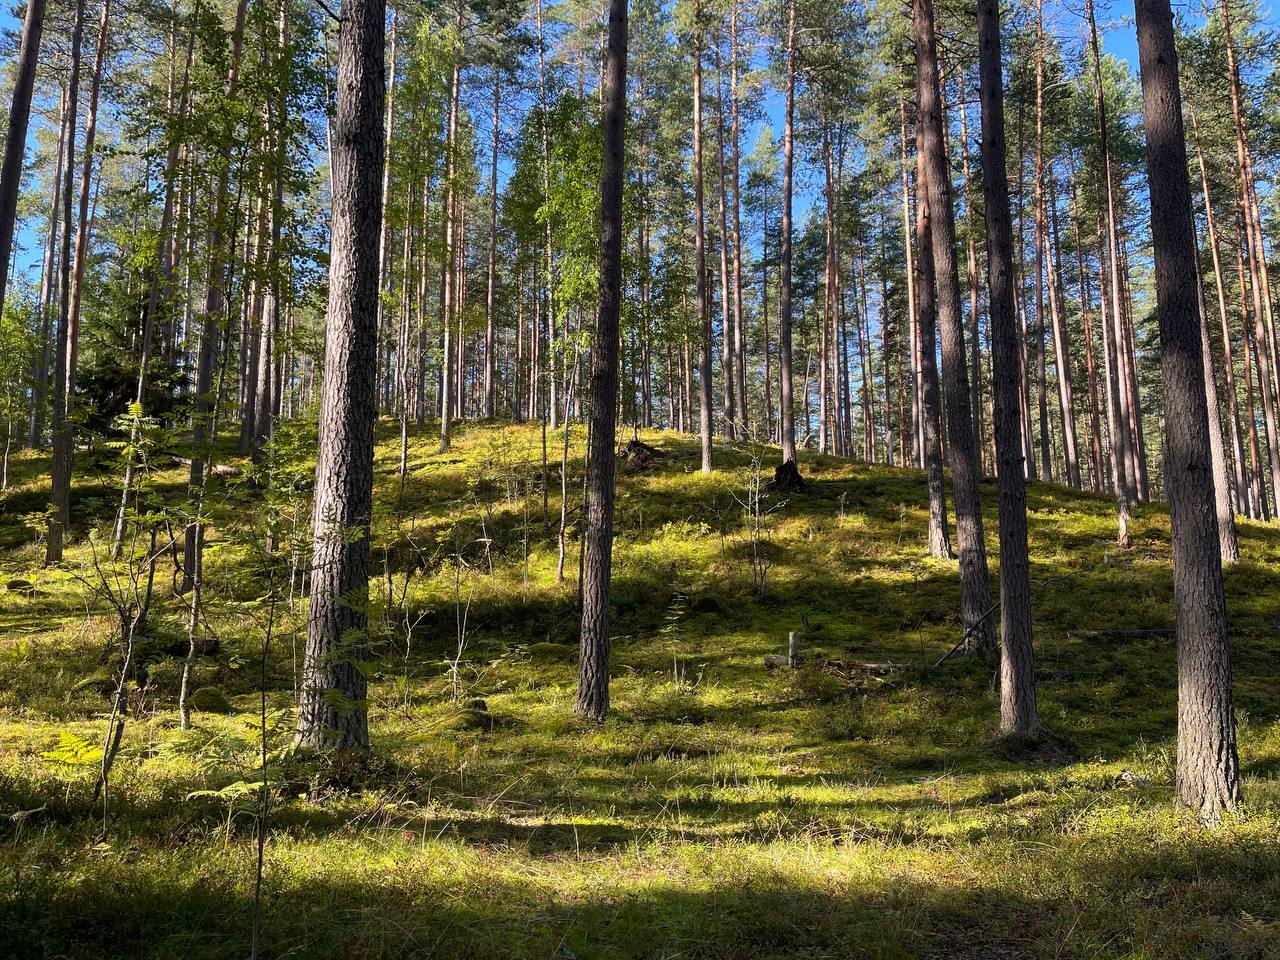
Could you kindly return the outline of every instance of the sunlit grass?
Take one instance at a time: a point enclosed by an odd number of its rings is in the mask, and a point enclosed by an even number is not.
[[[1041,716],[1063,746],[1037,759],[1013,754],[992,737],[998,703],[986,667],[962,661],[931,666],[959,637],[957,565],[925,557],[925,486],[920,474],[811,456],[802,465],[810,490],[767,505],[765,588],[754,589],[743,500],[756,456],[770,469],[776,451],[748,444],[718,445],[716,474],[699,474],[697,442],[661,432],[643,435],[666,455],[644,471],[620,469],[615,551],[613,715],[601,726],[573,719],[582,427],[573,428],[565,582],[556,583],[562,433],[548,433],[548,523],[543,526],[541,436],[536,426],[464,427],[443,456],[430,432],[413,434],[402,488],[397,438],[389,428],[377,451],[378,543],[402,537],[427,564],[405,596],[414,631],[380,627],[369,696],[375,757],[367,767],[276,762],[265,902],[266,956],[655,957],[1271,957],[1280,938],[1280,646],[1277,642],[1280,530],[1241,521],[1242,563],[1227,572],[1248,815],[1208,833],[1171,804],[1175,690],[1167,511],[1155,504],[1136,511],[1131,550],[1117,549],[1110,501],[1039,483],[1028,488]],[[254,798],[216,792],[255,772],[263,584],[247,574],[258,492],[220,479],[211,498],[208,616],[222,649],[198,660],[194,684],[223,692],[233,712],[195,714],[194,730],[177,729],[175,657],[159,649],[181,634],[184,607],[163,575],[148,656],[151,690],[130,721],[113,779],[109,830],[91,804],[95,770],[47,757],[67,734],[93,745],[104,731],[110,666],[99,663],[114,626],[109,613],[73,575],[90,558],[89,532],[110,519],[110,475],[102,468],[78,492],[68,572],[43,570],[22,516],[42,508],[44,460],[22,454],[4,511],[0,578],[34,586],[0,592],[0,943],[15,956],[245,956],[252,889]],[[268,669],[269,745],[286,746],[306,606],[280,602]],[[796,630],[806,667],[765,670],[764,655],[782,653]],[[824,661],[894,662],[887,675],[821,668]],[[996,573],[994,486],[985,486],[989,553]],[[460,610],[466,613],[466,646],[453,672]],[[177,469],[160,479],[180,498],[185,480]]]

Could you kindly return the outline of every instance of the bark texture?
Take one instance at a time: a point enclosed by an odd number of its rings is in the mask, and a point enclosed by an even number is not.
[[[314,549],[306,651],[296,733],[297,744],[311,749],[368,748],[367,681],[361,667],[366,645],[370,519],[372,502],[379,279],[378,254],[382,220],[383,113],[385,92],[385,0],[346,0],[339,42],[336,113],[333,130],[333,208],[328,310],[313,519]]]
[[[996,0],[978,0],[978,18],[982,139],[981,156],[986,205],[996,451],[999,494],[1001,640],[1001,732],[1008,736],[1035,740],[1040,734],[1036,698],[1032,636],[1020,376],[1021,355],[1014,302],[1011,218],[1006,167],[999,8]]]
[[[1212,822],[1236,806],[1241,796],[1231,686],[1231,668],[1211,468],[1191,202],[1172,15],[1168,0],[1138,0],[1135,4],[1147,146],[1147,161],[1165,405],[1167,488],[1170,503],[1178,648],[1178,737],[1176,789],[1178,798]]]
[[[951,201],[949,165],[944,141],[933,0],[915,0],[913,5],[917,32],[917,76],[919,147],[922,159],[921,196],[926,198],[931,215],[931,249],[937,293],[937,313],[942,341],[942,382],[951,464],[957,545],[961,579],[961,613],[970,651],[989,655],[995,652],[994,630],[989,617],[984,619],[990,606],[990,586],[980,498],[980,454],[973,421],[968,374],[966,364],[961,297],[956,253],[954,211]],[[972,244],[970,240],[970,271],[974,269]],[[974,340],[976,358],[976,318]],[[973,304],[976,317],[976,295]]]
[[[603,720],[609,705],[609,672],[610,628],[609,605],[613,528],[620,315],[622,299],[623,191],[626,100],[627,0],[610,0],[603,98],[604,157],[601,184],[601,264],[597,320],[591,355],[591,400],[587,463],[580,655],[576,712],[594,720]]]

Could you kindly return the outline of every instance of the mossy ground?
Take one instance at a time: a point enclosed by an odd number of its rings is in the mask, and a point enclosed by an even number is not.
[[[1280,957],[1280,529],[1241,521],[1242,562],[1226,573],[1248,814],[1209,832],[1171,803],[1175,689],[1167,510],[1156,504],[1137,510],[1132,549],[1116,549],[1111,502],[1038,483],[1028,489],[1041,716],[1060,746],[1037,756],[1019,755],[993,738],[997,701],[986,666],[969,661],[930,665],[959,638],[957,567],[924,557],[925,491],[921,474],[805,455],[807,492],[767,503],[765,588],[754,589],[745,511],[753,455],[772,463],[771,449],[719,444],[714,475],[698,474],[696,441],[645,433],[667,456],[619,478],[614,598],[613,713],[602,726],[573,719],[578,541],[571,535],[563,583],[556,583],[560,433],[550,434],[549,527],[542,526],[540,435],[535,427],[469,426],[443,456],[429,430],[411,435],[407,483],[397,481],[398,438],[388,425],[378,447],[378,571],[388,542],[396,591],[410,562],[423,565],[400,609],[416,629],[382,628],[369,678],[373,757],[367,764],[284,758],[270,767],[275,782],[263,895],[262,956],[546,958],[1093,957]],[[196,682],[226,694],[232,713],[196,712],[193,730],[178,730],[174,686],[184,610],[163,567],[152,627],[151,690],[130,719],[114,775],[107,831],[92,803],[94,765],[74,762],[77,744],[97,744],[105,728],[109,677],[98,661],[114,629],[108,609],[72,574],[89,571],[91,531],[107,527],[115,496],[111,471],[82,464],[67,569],[46,571],[22,517],[47,501],[47,460],[26,454],[0,510],[0,575],[21,583],[0,595],[0,957],[247,957],[255,860],[254,793],[234,788],[257,770],[260,656],[269,607],[252,559],[260,496],[245,482],[215,482],[207,615],[221,650],[198,660]],[[305,606],[278,601],[266,669],[271,749],[287,744]],[[795,630],[807,660],[894,661],[887,675],[763,669]],[[568,487],[576,505],[583,449],[576,429]],[[986,486],[988,544],[995,572],[994,486]],[[186,488],[177,468],[158,479],[176,499]],[[466,613],[466,649],[457,657],[458,611]]]

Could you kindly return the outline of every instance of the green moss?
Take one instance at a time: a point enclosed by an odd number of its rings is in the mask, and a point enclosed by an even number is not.
[[[400,490],[398,435],[384,423],[377,452],[372,659],[367,666],[373,757],[328,761],[290,757],[296,668],[306,622],[305,601],[279,603],[265,665],[272,822],[266,857],[262,955],[523,957],[1271,957],[1280,931],[1280,651],[1273,640],[1280,586],[1280,534],[1269,524],[1240,522],[1242,562],[1226,572],[1248,817],[1207,834],[1171,804],[1175,722],[1174,652],[1172,622],[1167,512],[1156,503],[1136,512],[1132,550],[1118,550],[1108,499],[1033,483],[1028,496],[1040,711],[1062,748],[1028,754],[994,738],[998,704],[986,665],[962,660],[931,666],[959,637],[957,566],[925,558],[925,485],[920,473],[804,456],[807,492],[771,502],[763,543],[753,544],[741,504],[755,454],[770,464],[776,450],[719,444],[716,474],[700,475],[696,440],[652,431],[642,437],[665,453],[644,470],[619,474],[610,718],[598,725],[574,717],[582,430],[574,429],[564,581],[557,580],[560,471],[552,462],[547,525],[541,516],[541,440],[537,427],[463,424],[443,457],[430,429],[411,435],[408,478]],[[96,746],[106,730],[98,658],[118,627],[108,609],[69,572],[39,569],[39,551],[4,538],[0,579],[37,582],[41,593],[0,592],[0,939],[20,956],[113,957],[142,941],[154,957],[214,958],[247,955],[260,763],[258,695],[267,608],[251,542],[262,491],[214,479],[205,613],[222,649],[197,658],[193,704],[211,690],[226,708],[179,730],[175,696],[186,603],[161,584],[147,647],[148,691],[133,699],[112,783],[108,834],[92,801],[96,769],[44,758],[67,734]],[[47,463],[27,452],[14,458],[14,503],[47,501]],[[763,668],[798,634],[804,669]],[[989,557],[998,575],[994,488],[984,485]],[[388,567],[407,594],[388,610],[384,582]],[[186,494],[182,469],[163,476],[176,502]],[[839,664],[895,662],[893,672],[869,674]],[[75,492],[112,502],[97,478]],[[761,590],[752,576],[757,551],[769,561]],[[67,551],[70,565],[90,556],[80,539]],[[305,484],[292,508],[306,524]]]

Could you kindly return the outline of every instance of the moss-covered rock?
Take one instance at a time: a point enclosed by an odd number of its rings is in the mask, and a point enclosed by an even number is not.
[[[562,643],[544,642],[532,643],[528,648],[528,652],[533,659],[540,662],[572,662],[577,650],[571,645]]]
[[[234,708],[225,693],[217,687],[206,686],[198,688],[191,693],[188,699],[189,706],[194,710],[209,713],[227,714],[233,712]]]

